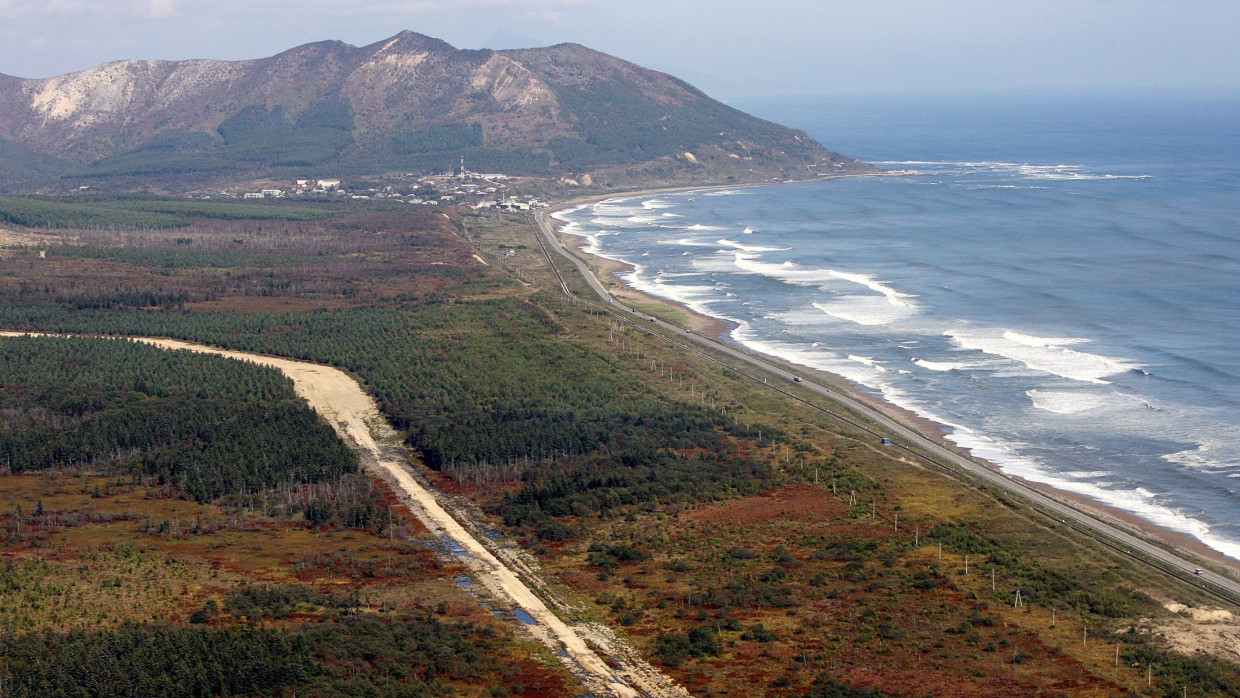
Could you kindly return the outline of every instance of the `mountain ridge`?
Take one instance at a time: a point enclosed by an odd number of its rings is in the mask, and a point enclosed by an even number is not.
[[[0,149],[27,155],[0,168],[0,182],[19,185],[30,162],[68,182],[116,177],[196,180],[243,176],[268,176],[298,169],[326,167],[357,175],[397,171],[430,172],[449,168],[463,156],[480,169],[527,175],[587,174],[626,181],[655,175],[667,179],[759,180],[867,171],[868,165],[826,150],[806,134],[753,117],[718,102],[682,80],[576,44],[514,50],[463,50],[432,37],[406,30],[361,48],[333,40],[304,44],[269,57],[246,60],[119,60],[51,78],[29,79],[0,75]]]

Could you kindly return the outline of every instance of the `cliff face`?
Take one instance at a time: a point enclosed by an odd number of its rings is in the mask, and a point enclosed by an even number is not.
[[[0,75],[0,152],[21,154],[0,167],[0,178],[12,185],[29,172],[96,179],[106,177],[204,178],[276,172],[292,168],[327,167],[358,174],[395,170],[436,171],[466,155],[473,168],[520,174],[604,173],[690,166],[763,173],[847,172],[868,167],[825,150],[806,135],[732,110],[675,78],[575,45],[508,51],[466,51],[412,32],[405,32],[363,48],[332,41],[309,44],[260,60],[115,61],[64,76],[29,81]]]

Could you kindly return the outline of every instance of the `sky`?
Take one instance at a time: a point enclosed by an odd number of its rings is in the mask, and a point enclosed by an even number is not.
[[[116,59],[258,59],[310,41],[338,39],[360,47],[409,29],[442,39],[459,48],[506,48],[574,42],[683,78],[718,98],[742,98],[872,92],[1210,87],[1240,93],[1240,2],[1233,0],[295,0],[279,3],[227,0],[0,0],[0,73],[27,78],[50,77]]]

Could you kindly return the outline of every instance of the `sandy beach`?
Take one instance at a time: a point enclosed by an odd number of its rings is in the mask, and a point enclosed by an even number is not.
[[[1154,540],[1216,564],[1240,576],[1240,561],[1229,557],[1186,534],[1160,526],[1131,513],[1089,497],[1023,478],[1008,476],[1051,497],[1069,503],[1103,521],[1142,537]],[[632,265],[588,254],[584,250],[584,238],[560,232],[557,219],[551,218],[553,226],[565,244],[597,270],[601,280],[620,300],[660,304],[674,309],[688,318],[689,330],[731,344],[730,333],[734,326],[728,322],[701,314],[680,303],[635,289],[623,281],[623,275],[632,270]],[[998,472],[1004,472],[997,465],[975,456],[946,437],[951,431],[950,427],[933,421],[884,400],[862,386],[839,375],[789,362],[774,356],[762,354],[768,361],[793,367],[804,375],[813,375],[815,380],[866,404],[910,428],[941,446],[985,465]],[[628,192],[575,199],[553,208],[549,214],[587,204],[611,199],[658,195],[678,191],[710,189],[710,186]]]

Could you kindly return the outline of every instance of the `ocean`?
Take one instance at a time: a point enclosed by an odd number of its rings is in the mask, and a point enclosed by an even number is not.
[[[880,397],[947,426],[946,437],[1011,473],[1102,501],[1180,532],[1240,561],[1240,99],[1223,95],[1167,94],[973,95],[783,100],[740,104],[741,108],[806,131],[832,149],[908,174],[616,198],[559,213],[567,232],[586,237],[588,252],[631,264],[626,283],[734,325],[727,338],[754,350],[846,377]]]

